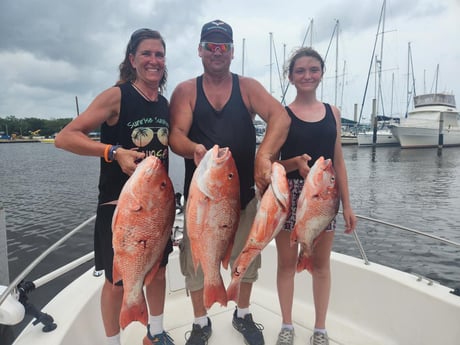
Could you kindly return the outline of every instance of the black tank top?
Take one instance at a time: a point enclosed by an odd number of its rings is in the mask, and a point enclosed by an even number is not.
[[[168,169],[169,157],[168,146],[169,124],[169,110],[167,100],[161,95],[158,96],[158,100],[154,102],[148,101],[135,90],[130,82],[118,85],[121,91],[121,98],[119,119],[117,124],[113,126],[108,126],[105,122],[101,127],[101,142],[114,145],[122,145],[123,148],[128,149],[137,147],[140,152],[145,152],[147,156],[154,155],[161,159],[166,168]],[[117,162],[108,163],[101,157],[100,169],[99,188],[99,203],[103,203],[115,200],[117,200],[122,188],[129,176],[123,173]]]
[[[336,120],[333,114],[331,106],[324,102],[326,113],[321,121],[313,122],[307,122],[300,119],[295,115],[289,107],[285,107],[291,119],[291,123],[288,136],[281,149],[280,156],[282,161],[297,156],[307,153],[311,158],[308,164],[310,168],[321,155],[326,159],[330,158],[333,160],[334,156],[334,152],[337,133]],[[287,173],[288,179],[303,179],[297,170]]]
[[[193,113],[193,121],[188,136],[193,141],[204,145],[208,150],[216,144],[222,147],[229,147],[233,157],[237,166],[240,182],[240,196],[242,209],[244,209],[248,203],[254,196],[254,163],[256,147],[256,141],[255,130],[251,116],[243,101],[241,94],[238,75],[232,73],[232,89],[230,98],[221,111],[215,110],[207,99],[202,86],[202,76],[197,77],[196,82],[197,96]],[[185,159],[185,173],[184,194],[187,199],[191,180],[196,167],[193,159]]]

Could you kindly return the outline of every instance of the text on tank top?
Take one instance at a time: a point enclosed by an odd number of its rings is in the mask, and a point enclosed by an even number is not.
[[[121,91],[121,98],[119,118],[117,124],[113,126],[108,126],[105,122],[101,127],[101,142],[114,145],[120,145],[126,149],[136,148],[141,152],[145,152],[146,156],[153,155],[161,159],[166,168],[168,169],[169,160],[168,141],[170,124],[168,102],[162,95],[158,95],[158,101],[148,101],[135,90],[130,82],[118,85]],[[99,203],[117,200],[122,187],[127,180],[129,176],[122,172],[120,167],[116,161],[108,163],[101,158],[100,176],[99,183]]]

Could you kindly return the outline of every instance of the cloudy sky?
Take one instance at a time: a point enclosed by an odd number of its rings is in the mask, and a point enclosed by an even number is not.
[[[453,93],[460,98],[460,43],[460,0],[386,0],[385,20],[380,21],[383,1],[369,0],[277,1],[217,0],[77,0],[0,0],[0,116],[51,118],[74,117],[76,113],[75,97],[78,97],[80,112],[84,110],[96,95],[113,84],[118,78],[118,65],[122,61],[129,36],[136,28],[147,27],[159,30],[167,42],[167,62],[169,74],[166,95],[167,99],[178,82],[199,75],[203,68],[196,52],[202,23],[219,18],[231,24],[234,31],[235,53],[231,71],[256,78],[281,101],[281,86],[285,83],[278,72],[295,47],[312,44],[326,59],[326,72],[322,89],[318,91],[318,97],[340,106],[344,117],[352,119],[354,104],[358,104],[358,113],[364,100],[363,123],[369,120],[370,105],[376,93],[375,64],[371,65],[374,46],[378,37],[375,53],[381,62],[382,110],[388,115],[404,113],[406,108],[408,65],[408,45],[410,41],[416,91],[417,94],[438,90]],[[287,91],[286,102],[292,101],[293,87]],[[386,33],[377,35],[379,20]],[[366,97],[364,95],[370,69],[370,75]],[[338,37],[333,35],[338,20]]]

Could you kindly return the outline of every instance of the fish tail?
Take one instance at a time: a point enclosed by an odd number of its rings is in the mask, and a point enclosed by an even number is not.
[[[156,262],[152,268],[147,274],[144,280],[144,285],[150,285],[154,279],[159,269],[160,264],[161,262],[159,261],[157,262]]]
[[[140,300],[136,303],[128,306],[123,302],[122,308],[121,309],[119,323],[120,321],[120,327],[123,329],[129,325],[132,321],[138,321],[147,326],[148,320],[148,315],[147,306],[145,302],[144,296],[142,294],[142,300]]]
[[[312,273],[313,268],[313,264],[311,258],[311,256],[306,256],[305,254],[301,253],[300,252],[298,259],[296,271],[299,272],[306,270],[311,273]]]
[[[240,279],[233,278],[229,285],[227,289],[227,297],[228,301],[232,301],[230,300],[237,302],[239,296],[240,284]]]
[[[222,306],[227,306],[227,293],[224,286],[222,279],[220,283],[221,284],[211,285],[205,285],[204,288],[204,305],[206,309],[209,309],[214,303],[218,302]]]

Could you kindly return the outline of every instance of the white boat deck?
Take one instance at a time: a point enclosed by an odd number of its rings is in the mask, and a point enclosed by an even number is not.
[[[450,294],[450,289],[435,283],[431,284],[424,279],[418,280],[415,276],[375,264],[366,265],[359,259],[332,253],[332,290],[327,325],[331,345],[356,345],[429,344],[458,345],[460,336],[458,325],[460,318],[460,297]],[[14,344],[19,345],[57,345],[104,344],[104,335],[99,306],[100,288],[103,282],[103,277],[94,278],[89,271],[73,283],[73,288],[64,289],[58,297],[42,310],[53,316],[58,328],[49,334],[41,332],[41,326],[29,326]],[[263,252],[263,265],[259,279],[253,288],[250,308],[256,322],[263,324],[265,345],[275,345],[281,323],[276,287],[276,249],[271,243]],[[171,255],[168,269],[167,294],[164,321],[165,328],[171,335],[177,345],[185,344],[185,335],[191,328],[193,317],[191,302],[184,289],[178,262],[178,253],[176,249]],[[314,322],[314,310],[312,306],[311,275],[305,271],[296,275],[296,284],[293,317],[295,321],[295,345],[308,344]],[[231,322],[235,303],[231,301],[226,308],[215,304],[209,311],[214,332],[207,345],[244,344],[243,338],[233,327]],[[141,344],[146,330],[139,322],[133,322],[122,332],[122,344]],[[223,271],[224,281],[228,284],[229,272]],[[66,324],[72,325],[68,330]]]

